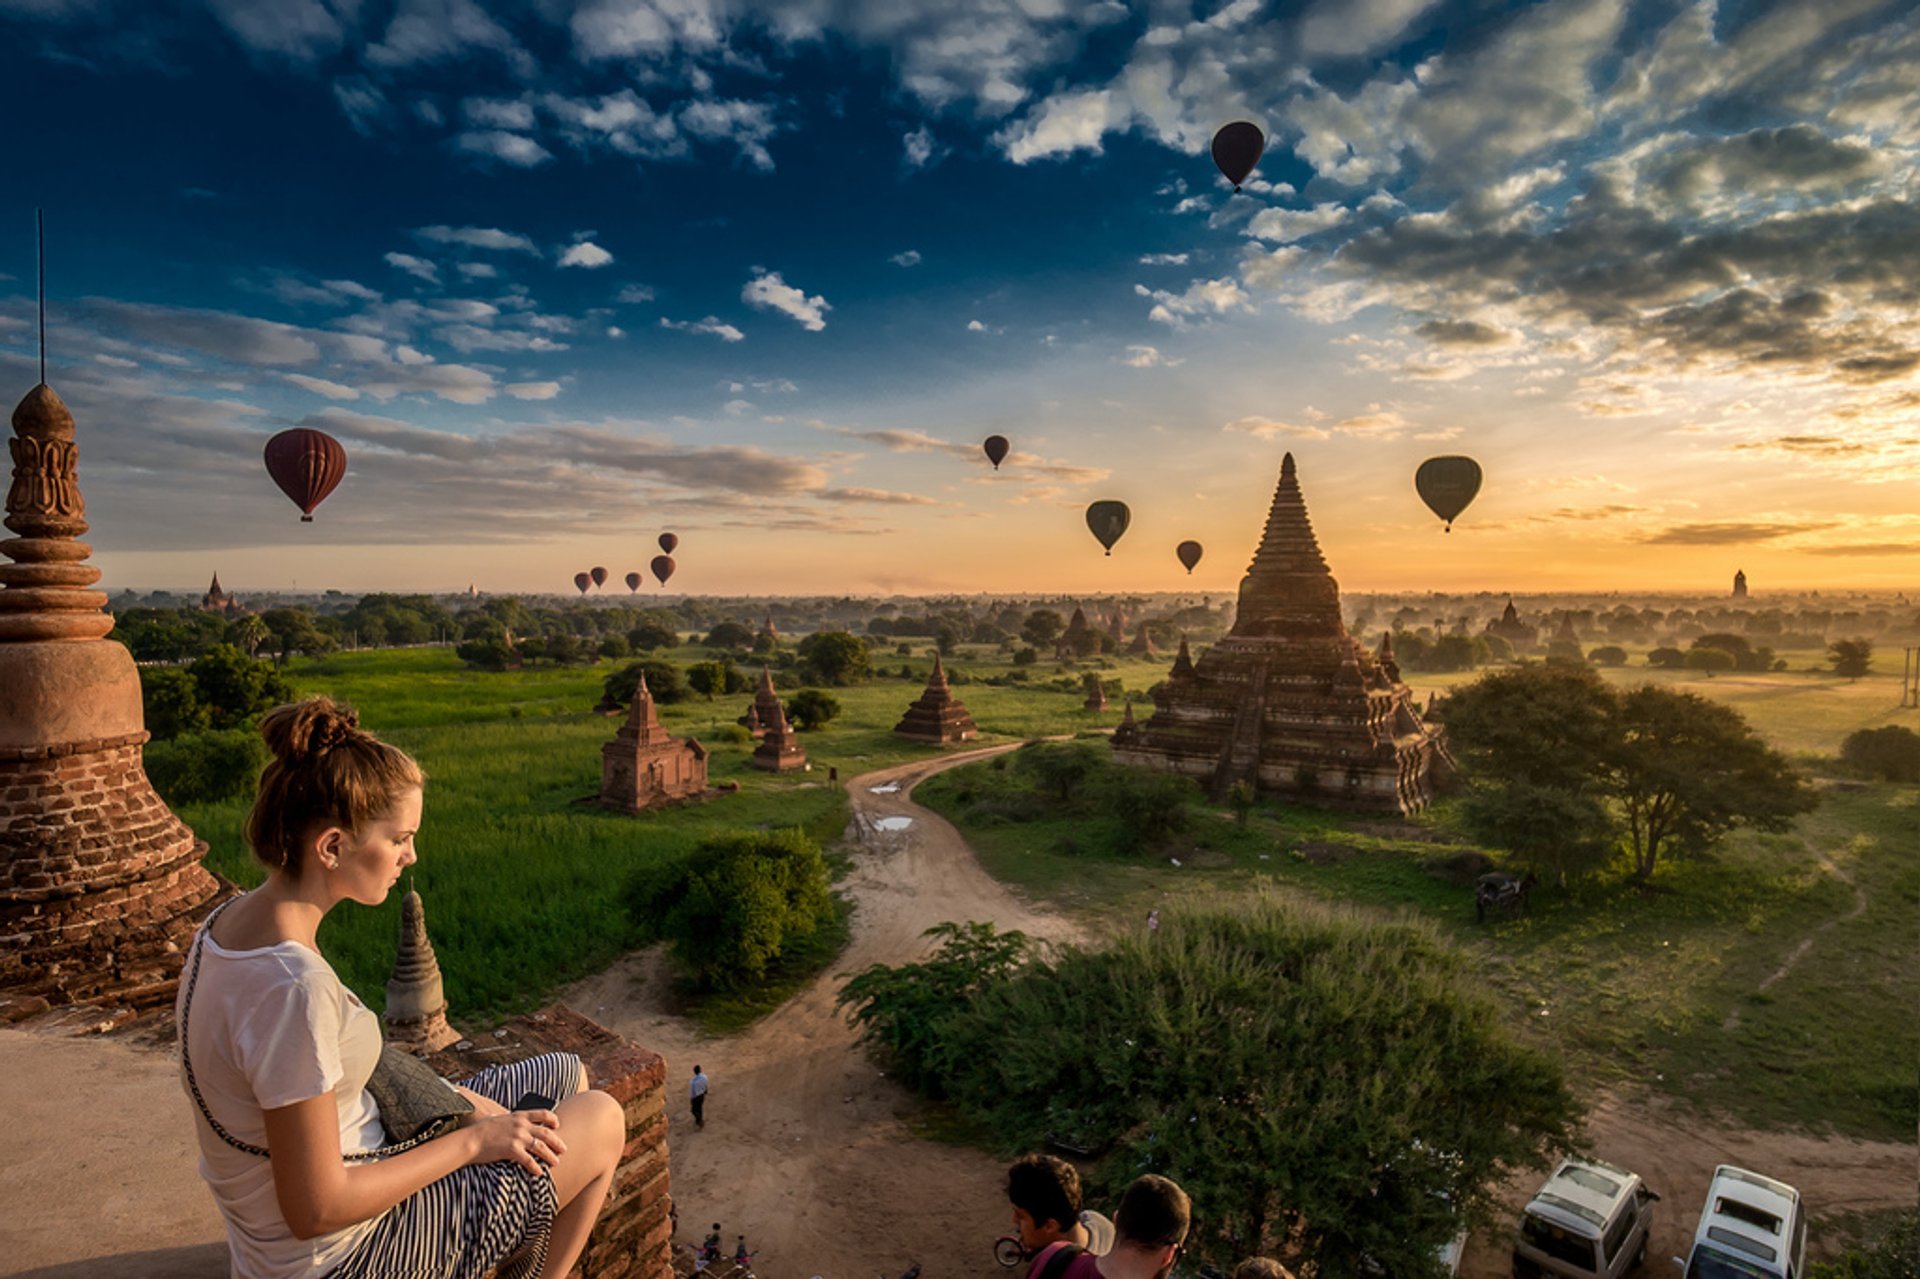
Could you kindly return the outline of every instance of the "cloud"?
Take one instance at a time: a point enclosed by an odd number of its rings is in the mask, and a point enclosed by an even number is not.
[[[392,108],[385,95],[364,76],[345,76],[335,80],[331,87],[335,102],[356,132],[368,138],[392,124]]]
[[[568,267],[578,267],[588,269],[596,269],[609,265],[615,260],[614,255],[590,240],[585,240],[576,243],[567,248],[558,259],[558,265],[563,268]]]
[[[1833,557],[1920,556],[1920,543],[1857,543],[1825,544],[1792,548],[1799,553]]]
[[[1517,335],[1507,330],[1475,320],[1454,320],[1436,319],[1420,324],[1414,332],[1435,345],[1477,348],[1507,345],[1517,340]]]
[[[1023,165],[1037,159],[1061,156],[1080,150],[1101,153],[1104,134],[1125,125],[1130,114],[1123,99],[1110,89],[1064,92],[1048,99],[1025,118],[1002,129],[993,139],[1013,164]]]
[[[513,383],[505,385],[503,389],[508,396],[525,401],[539,401],[550,400],[558,396],[562,388],[560,383],[551,381]]]
[[[1189,259],[1189,253],[1150,253],[1141,256],[1138,260],[1140,265],[1153,266],[1186,265]]]
[[[929,168],[938,163],[947,153],[947,149],[937,142],[928,126],[924,125],[902,136],[902,163],[904,168],[913,171]]]
[[[368,65],[387,70],[464,60],[477,50],[498,54],[516,74],[526,75],[534,71],[534,62],[509,33],[473,0],[400,0],[382,40],[364,51]]]
[[[588,0],[576,8],[570,22],[576,53],[586,62],[636,58],[657,60],[675,52],[702,53],[718,48],[726,38],[716,6],[696,0],[660,3],[655,0]]]
[[[379,292],[350,280],[326,280],[314,283],[286,275],[281,275],[274,278],[268,288],[273,295],[283,301],[293,305],[314,304],[329,306],[346,306],[356,302],[378,302],[382,296]]]
[[[473,226],[455,227],[444,225],[432,225],[415,229],[412,234],[417,238],[430,243],[496,251],[522,252],[539,257],[540,251],[529,236],[499,229]]]
[[[1302,52],[1311,56],[1353,57],[1386,48],[1404,37],[1410,24],[1433,7],[1436,0],[1317,0],[1300,24],[1298,38]]]
[[[729,343],[742,341],[745,335],[741,330],[710,315],[699,321],[677,321],[662,317],[659,322],[660,327],[683,332],[714,335]]]
[[[529,132],[535,128],[536,120],[532,103],[522,99],[501,99],[469,98],[462,101],[462,113],[470,126],[482,129],[500,129],[519,132]]]
[[[1764,542],[1834,527],[1831,522],[1716,522],[1679,524],[1639,538],[1650,544],[1679,545],[1731,545]]]
[[[432,262],[413,255],[397,252],[390,252],[384,255],[384,260],[391,266],[430,284],[439,284],[439,274],[437,266]]]
[[[1127,346],[1123,362],[1131,367],[1138,368],[1163,367],[1175,367],[1185,362],[1183,357],[1167,357],[1154,346],[1141,344]]]
[[[922,260],[922,255],[916,250],[909,249],[891,256],[888,260],[894,264],[903,268],[908,268],[918,265]]]
[[[653,301],[657,293],[652,287],[644,284],[633,283],[623,286],[614,298],[617,303],[625,305],[638,305]]]
[[[1177,294],[1164,290],[1152,290],[1143,285],[1135,285],[1136,294],[1153,299],[1155,304],[1149,311],[1149,318],[1178,329],[1187,327],[1188,322],[1195,319],[1208,319],[1238,311],[1252,312],[1254,308],[1250,297],[1235,279],[1223,278],[1210,280],[1193,280],[1185,292]]]
[[[283,374],[284,380],[297,387],[333,400],[351,401],[360,398],[360,392],[352,387],[325,379],[299,374]]]
[[[1291,243],[1339,226],[1353,215],[1348,208],[1338,203],[1329,202],[1316,205],[1312,210],[1292,210],[1268,207],[1255,215],[1244,229],[1243,234],[1280,243]]]
[[[969,320],[966,326],[966,331],[971,332],[980,333],[988,331],[988,326],[977,318]]]
[[[535,140],[521,135],[502,131],[469,131],[458,134],[454,140],[455,149],[466,154],[497,160],[514,167],[531,168],[550,161],[553,156]]]
[[[730,141],[750,166],[763,173],[773,172],[775,165],[766,144],[778,131],[771,104],[739,100],[699,99],[682,106],[675,117],[680,129],[692,137],[708,141]]]
[[[329,4],[321,0],[206,0],[206,6],[246,50],[295,63],[312,63],[340,50],[349,29],[350,17],[357,5]]]
[[[1296,424],[1259,416],[1247,416],[1228,422],[1222,427],[1222,431],[1245,433],[1261,439],[1293,438],[1321,440],[1330,438],[1330,432],[1320,427],[1308,424]]]
[[[826,501],[885,505],[940,506],[950,505],[925,496],[860,487],[827,489],[818,494],[819,498]]]
[[[756,273],[743,289],[742,299],[756,308],[777,311],[790,317],[809,331],[822,331],[826,326],[824,315],[832,306],[821,296],[808,297],[802,290],[786,284],[779,273],[755,268]]]

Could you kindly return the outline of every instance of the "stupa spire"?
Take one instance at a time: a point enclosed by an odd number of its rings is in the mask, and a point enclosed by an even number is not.
[[[1279,635],[1330,637],[1346,634],[1339,614],[1338,589],[1311,527],[1291,452],[1284,459],[1262,538],[1241,588],[1232,636],[1247,637]]]
[[[455,1042],[460,1037],[447,1023],[443,978],[425,926],[423,905],[419,894],[410,888],[403,898],[396,960],[386,988],[385,1018],[389,1042],[420,1052],[434,1052]]]
[[[30,390],[12,414],[13,437],[9,442],[13,471],[6,501],[5,527],[19,535],[0,543],[0,552],[14,563],[0,566],[0,641],[97,640],[111,632],[115,619],[103,611],[109,597],[90,588],[101,576],[100,570],[85,564],[92,547],[76,539],[88,530],[84,501],[78,483],[74,418],[59,396],[44,382]]]

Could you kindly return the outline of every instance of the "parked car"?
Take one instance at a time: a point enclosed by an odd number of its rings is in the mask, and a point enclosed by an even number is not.
[[[1524,1208],[1513,1252],[1513,1279],[1541,1279],[1546,1275],[1563,1279],[1620,1279],[1643,1262],[1658,1197],[1636,1174],[1598,1160],[1569,1158],[1556,1169]]]
[[[1806,1221],[1799,1192],[1788,1184],[1730,1165],[1720,1165],[1715,1170],[1685,1266],[1686,1279],[1803,1279]]]

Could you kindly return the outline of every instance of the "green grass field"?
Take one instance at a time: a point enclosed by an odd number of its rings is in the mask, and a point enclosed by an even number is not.
[[[966,810],[1007,774],[979,764],[928,781],[918,796],[957,819],[992,874],[1099,927],[1137,927],[1148,908],[1180,896],[1235,892],[1264,879],[1319,897],[1432,918],[1482,958],[1486,979],[1530,1033],[1566,1051],[1580,1076],[1597,1084],[1631,1079],[1765,1126],[1827,1126],[1859,1136],[1910,1138],[1915,1118],[1910,1066],[1920,1052],[1920,1028],[1905,1014],[1920,998],[1912,937],[1920,914],[1920,812],[1912,787],[1840,790],[1783,836],[1738,834],[1711,858],[1663,867],[1651,895],[1600,882],[1569,895],[1542,889],[1530,918],[1476,927],[1469,892],[1445,863],[1457,854],[1445,806],[1410,827],[1269,803],[1240,829],[1226,812],[1201,807],[1193,827],[1160,857],[1107,856],[1099,819],[970,822]],[[939,753],[892,737],[890,729],[923,685],[927,657],[884,657],[892,672],[909,659],[916,673],[832,691],[844,710],[825,730],[804,735],[814,771],[775,778],[747,767],[748,747],[715,740],[749,698],[694,699],[662,709],[668,728],[709,742],[713,782],[739,781],[740,794],[634,819],[576,803],[598,789],[599,751],[618,723],[590,713],[605,675],[619,664],[496,673],[467,670],[445,649],[354,652],[290,667],[294,686],[357,704],[364,724],[416,754],[431,777],[417,876],[456,1017],[471,1026],[532,1006],[654,936],[622,903],[629,881],[723,829],[800,823],[828,843],[845,827],[845,796],[824,784],[829,765],[842,777]],[[1686,677],[1630,666],[1608,678],[1677,684],[1738,706],[1766,738],[1814,763],[1855,729],[1920,718],[1897,710],[1893,678],[1847,681],[1810,673]],[[989,743],[1110,728],[1121,711],[1084,712],[1078,692],[973,682],[955,685]],[[377,1005],[390,967],[398,903],[330,916],[323,941],[347,982]],[[246,803],[186,806],[181,815],[211,844],[210,865],[247,885],[260,879],[238,835]],[[692,1009],[715,1032],[745,1024],[806,978],[789,971],[769,990]],[[1166,658],[1112,663],[1104,673],[1138,694],[1166,673]],[[967,648],[948,666],[983,677],[1012,670],[1001,654]],[[1760,993],[1759,987],[1808,936],[1815,942],[1788,974]],[[1420,694],[1472,677],[1411,675]],[[1028,669],[1038,684],[1062,675],[1050,665]]]

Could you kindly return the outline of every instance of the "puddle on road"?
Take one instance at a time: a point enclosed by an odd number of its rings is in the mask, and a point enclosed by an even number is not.
[[[877,829],[892,832],[902,831],[908,829],[913,825],[914,819],[906,816],[890,816],[876,819],[873,824]]]
[[[898,793],[901,788],[899,782],[892,782],[882,785],[870,787],[870,793],[877,794],[891,794]]]

